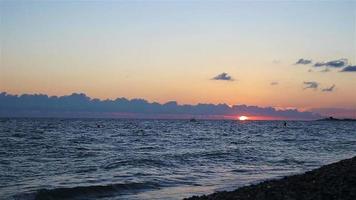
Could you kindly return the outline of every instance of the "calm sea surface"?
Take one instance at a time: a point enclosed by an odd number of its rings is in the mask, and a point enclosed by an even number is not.
[[[47,199],[51,196],[56,196],[60,199],[98,199],[102,200],[125,199],[180,199],[193,195],[210,193],[219,190],[231,190],[237,187],[263,180],[306,171],[336,161],[356,155],[356,122],[288,122],[286,128],[280,121],[203,121],[191,122],[187,120],[134,120],[84,119],[0,119],[0,199]]]

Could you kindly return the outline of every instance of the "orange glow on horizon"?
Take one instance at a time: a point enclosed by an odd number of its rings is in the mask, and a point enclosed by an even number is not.
[[[248,115],[250,116],[244,115],[239,116],[241,115],[239,115],[235,116],[232,115],[228,116],[224,116],[224,119],[237,120],[239,120],[240,121],[240,117],[244,116],[248,118],[245,120],[241,120],[242,121],[256,121],[273,120],[284,120],[282,121],[288,120],[287,118],[271,116],[254,116]]]

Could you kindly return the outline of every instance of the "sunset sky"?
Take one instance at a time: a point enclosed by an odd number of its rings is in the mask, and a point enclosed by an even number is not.
[[[182,104],[213,103],[242,104],[283,108],[297,108],[303,110],[314,108],[333,108],[356,109],[356,24],[356,1],[333,1],[329,2],[313,1],[304,2],[282,1],[262,1],[258,2],[234,1],[102,1],[95,2],[75,1],[1,1],[0,20],[1,57],[0,64],[0,92],[7,92],[12,94],[37,93],[52,95],[64,95],[82,91],[89,96],[102,99],[119,97],[134,98],[141,98],[162,103],[172,100]],[[341,71],[348,66],[350,70]]]

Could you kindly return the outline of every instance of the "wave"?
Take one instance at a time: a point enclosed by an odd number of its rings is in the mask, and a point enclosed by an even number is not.
[[[123,160],[109,163],[102,167],[106,170],[112,169],[119,168],[117,167],[130,165],[133,166],[150,166],[163,167],[167,167],[167,166],[171,167],[173,164],[167,161],[157,159],[145,158],[141,158],[139,159]]]
[[[288,165],[301,165],[306,163],[307,161],[295,159],[296,158],[283,158],[285,159],[281,159],[273,161],[272,162],[272,163]]]
[[[125,192],[139,192],[137,191],[142,190],[155,189],[160,187],[157,183],[149,182],[145,182],[143,183],[129,183],[115,184],[103,185],[85,186],[81,186],[69,188],[42,189],[37,191],[35,195],[35,200],[54,200],[75,199],[84,199],[93,198],[106,197],[119,194]]]

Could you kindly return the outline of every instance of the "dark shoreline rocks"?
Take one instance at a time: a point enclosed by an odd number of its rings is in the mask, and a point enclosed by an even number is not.
[[[323,166],[317,169],[298,175],[289,176],[276,180],[270,180],[254,185],[242,187],[234,191],[228,192],[224,191],[202,196],[193,196],[184,200],[356,200],[356,157],[353,158],[344,160],[338,162]]]

